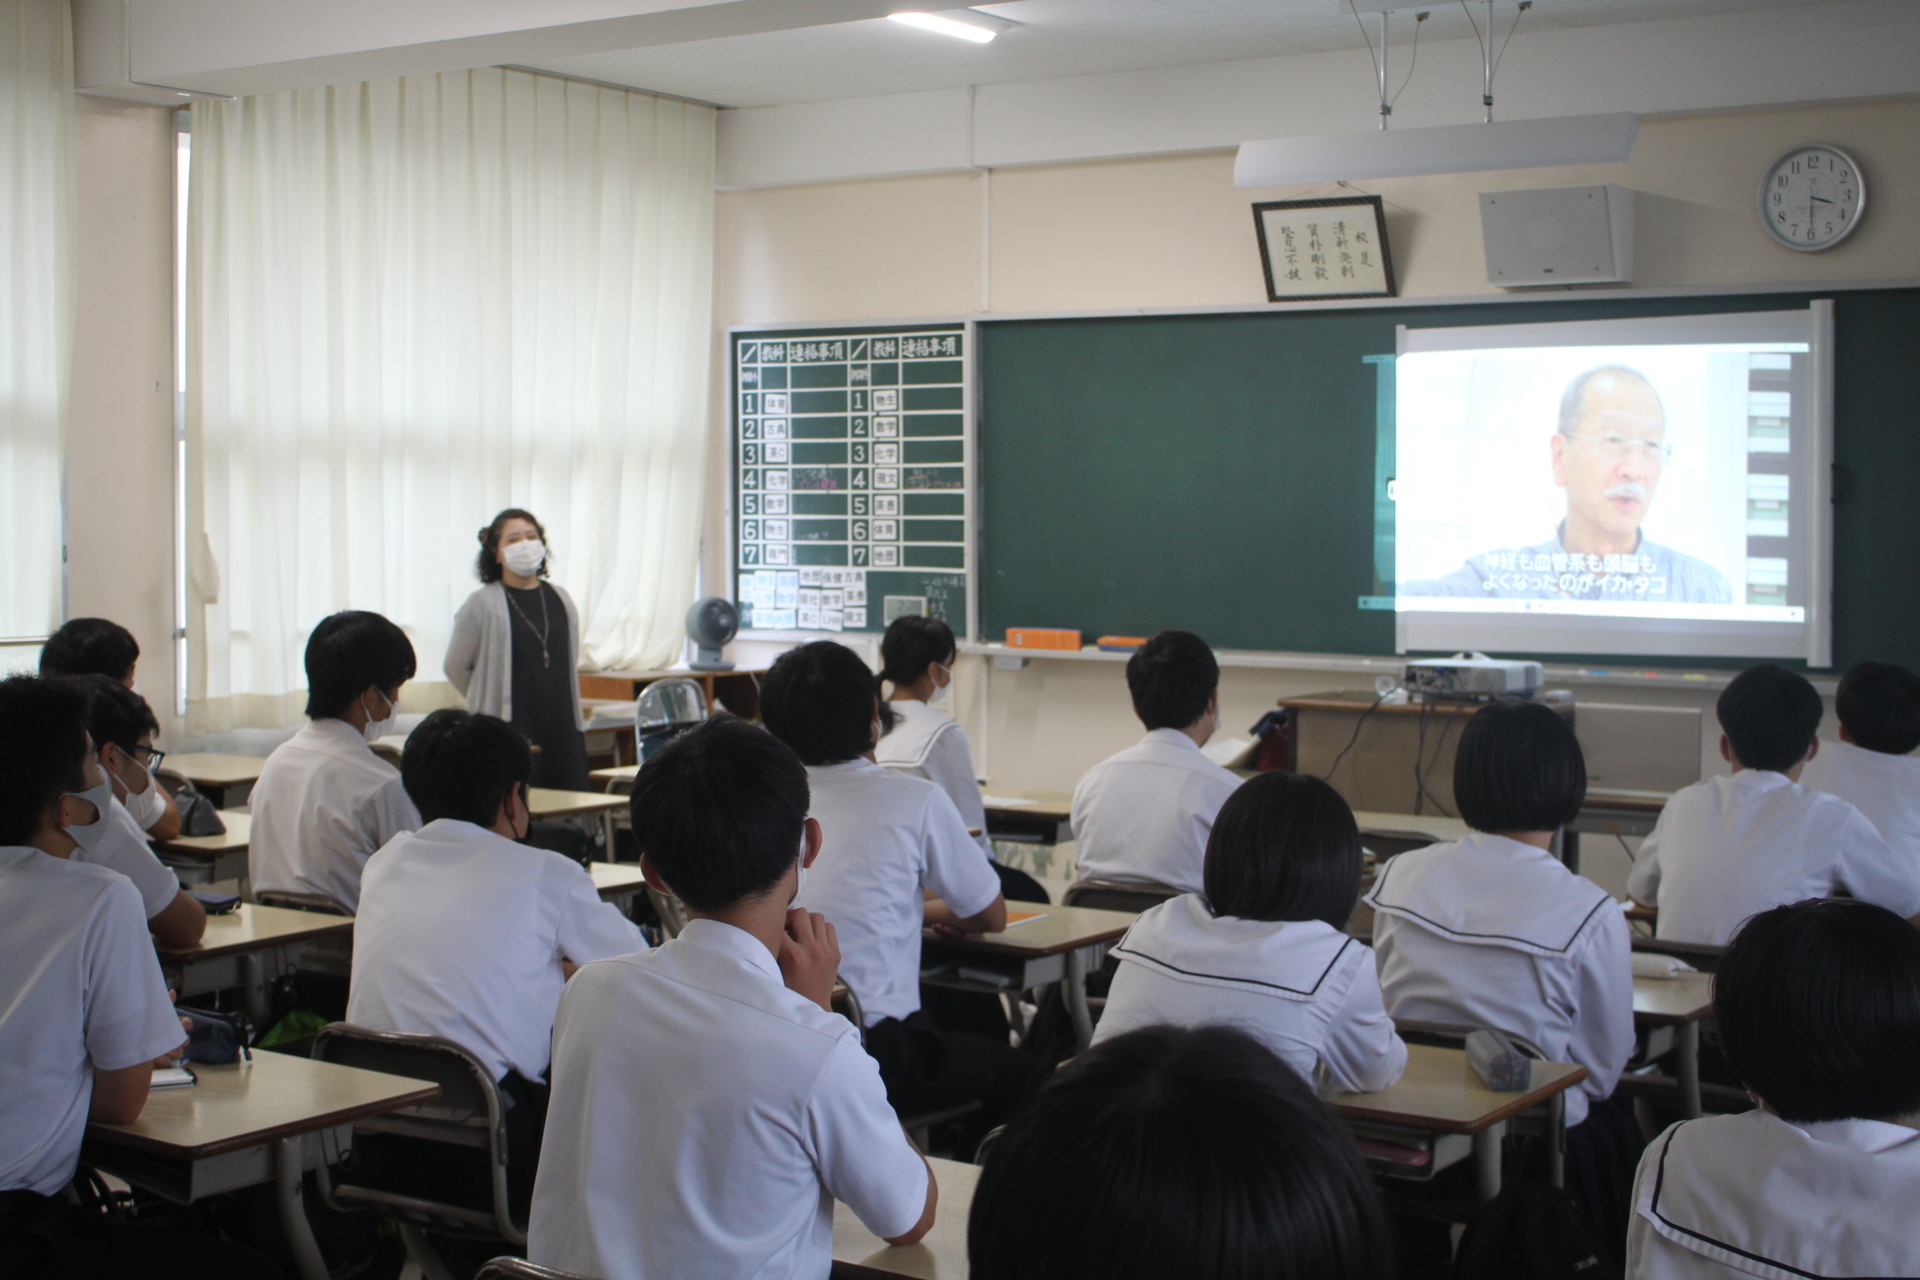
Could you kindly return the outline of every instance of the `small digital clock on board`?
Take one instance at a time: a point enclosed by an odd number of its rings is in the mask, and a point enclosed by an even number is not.
[[[1760,221],[1778,242],[1796,251],[1811,252],[1828,249],[1846,239],[1857,227],[1866,205],[1866,186],[1859,166],[1849,154],[1835,146],[1815,143],[1786,152],[1768,169],[1758,192]]]

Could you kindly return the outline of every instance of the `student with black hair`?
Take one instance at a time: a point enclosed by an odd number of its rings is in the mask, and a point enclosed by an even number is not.
[[[1920,933],[1891,912],[1860,901],[1824,900],[1772,908],[1744,922],[1715,971],[1713,1008],[1725,1056],[1757,1105],[1755,1111],[1677,1122],[1651,1143],[1638,1166],[1627,1273],[1634,1280],[1701,1280],[1750,1276],[1920,1276],[1920,1230],[1913,1221],[1920,1194]]]
[[[177,949],[198,943],[206,927],[206,914],[200,903],[182,888],[176,874],[160,862],[147,841],[147,834],[126,805],[134,786],[144,782],[149,790],[161,791],[147,764],[155,755],[151,743],[158,724],[144,699],[114,679],[97,675],[61,678],[85,699],[88,730],[98,763],[108,784],[104,816],[105,830],[97,842],[75,854],[77,860],[107,867],[129,878],[140,893],[149,930],[160,944]]]
[[[1583,755],[1567,719],[1542,703],[1498,700],[1478,709],[1460,734],[1453,780],[1459,814],[1471,830],[1465,839],[1400,854],[1384,863],[1366,900],[1375,911],[1374,942],[1387,1009],[1393,1017],[1496,1029],[1531,1041],[1549,1060],[1584,1065],[1588,1076],[1565,1094],[1567,1177],[1616,1251],[1625,1234],[1629,1181],[1641,1139],[1629,1105],[1611,1098],[1635,1045],[1629,936],[1625,918],[1605,889],[1571,871],[1550,851],[1554,833],[1578,813],[1588,785]]]
[[[1212,828],[1205,861],[1205,894],[1185,894],[1143,912],[1111,954],[1120,962],[1093,1038],[1096,1043],[1149,1025],[1233,1024],[1252,1034],[1311,1084],[1322,1066],[1335,1089],[1372,1092],[1391,1085],[1403,1071],[1408,1053],[1385,1010],[1372,951],[1342,931],[1359,898],[1362,864],[1360,836],[1349,806],[1327,782],[1311,776],[1275,771],[1248,780],[1224,804]]]
[[[145,1107],[154,1064],[173,1060],[185,1040],[146,932],[140,895],[122,874],[75,859],[102,822],[102,796],[110,794],[85,729],[85,694],[72,683],[18,675],[0,682],[0,1259],[10,1280],[166,1280],[272,1276],[271,1263],[217,1241],[116,1221],[68,1202],[63,1193],[73,1179],[88,1121],[130,1125]]]
[[[1126,673],[1134,711],[1148,731],[1143,739],[1086,772],[1076,788],[1071,809],[1079,876],[1163,887],[1183,893],[1203,892],[1205,852],[1214,818],[1241,780],[1206,757],[1200,749],[1220,729],[1219,667],[1211,649],[1200,637],[1181,631],[1162,631],[1137,650],[1128,661]]]
[[[866,1022],[865,1048],[878,1060],[891,1103],[905,1117],[978,1101],[983,1105],[967,1125],[976,1134],[1000,1122],[1030,1087],[1038,1064],[1001,1040],[942,1027],[920,1006],[919,965],[923,927],[967,933],[1004,929],[1007,913],[999,878],[945,793],[932,783],[874,763],[880,711],[873,674],[854,652],[832,641],[816,641],[782,654],[763,680],[760,705],[765,726],[806,764],[814,817],[824,833],[825,850],[798,902],[834,923],[842,943],[841,976],[859,999]]]
[[[371,857],[363,871],[357,916],[347,1021],[378,1029],[453,1039],[479,1057],[513,1103],[508,1113],[509,1187],[515,1210],[523,1217],[530,1200],[547,1102],[547,1075],[554,1017],[566,979],[586,962],[646,950],[639,929],[601,898],[585,868],[561,854],[520,844],[527,831],[531,751],[519,732],[498,718],[445,708],[431,713],[408,737],[401,764],[402,782],[426,825],[396,836]]]
[[[1843,892],[1920,922],[1920,861],[1894,851],[1867,817],[1844,799],[1800,785],[1802,770],[1821,748],[1816,732],[1823,715],[1822,700],[1806,678],[1772,663],[1749,668],[1730,682],[1717,701],[1722,756],[1734,766],[1732,775],[1708,778],[1674,793],[1635,858],[1627,889],[1635,902],[1658,909],[1658,938],[1724,946],[1744,919],[1775,906]]]
[[[1383,1280],[1394,1273],[1388,1233],[1369,1174],[1344,1127],[1301,1078],[1257,1040],[1236,1028],[1153,1026],[1098,1043],[1061,1069],[1008,1126],[989,1151],[973,1197],[967,1233],[972,1280],[1307,1280]]]
[[[862,1051],[859,1032],[829,1007],[840,955],[832,922],[792,904],[822,848],[822,824],[809,816],[808,770],[773,736],[730,716],[717,716],[675,739],[641,766],[630,801],[632,827],[648,884],[684,903],[689,919],[680,935],[649,952],[589,964],[566,986],[554,1032],[553,1097],[530,1224],[528,1258],[537,1264],[612,1280],[813,1280],[829,1270],[834,1200],[841,1200],[875,1233],[897,1245],[918,1242],[934,1223],[936,1183],[893,1116],[876,1063]]]
[[[83,617],[68,620],[48,638],[40,653],[39,670],[42,676],[82,676],[96,674],[107,676],[130,689],[134,686],[140,649],[135,637],[123,626],[103,618]]]
[[[401,686],[415,674],[415,653],[405,633],[387,618],[373,612],[349,611],[328,616],[312,631],[305,652],[308,723],[268,757],[251,792],[250,876],[252,889],[324,896],[351,913],[357,905],[362,869],[374,852],[398,834],[419,829],[421,816],[404,788],[399,771],[372,751],[370,745],[392,727]]]
[[[1850,802],[1875,825],[1881,836],[1909,865],[1920,867],[1920,758],[1911,754],[1920,747],[1920,677],[1899,664],[1869,661],[1857,664],[1842,677],[1835,700],[1840,741],[1823,744],[1803,769],[1800,784]]]
[[[985,831],[985,812],[966,732],[949,715],[931,705],[934,698],[951,685],[958,648],[951,627],[941,619],[907,614],[890,623],[881,642],[882,669],[878,678],[885,696],[881,704],[882,736],[874,751],[876,763],[934,782],[949,796],[968,829]],[[983,833],[979,839],[983,849],[991,850]]]

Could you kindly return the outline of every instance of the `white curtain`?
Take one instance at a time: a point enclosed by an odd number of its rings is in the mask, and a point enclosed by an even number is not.
[[[0,640],[46,636],[62,620],[62,463],[71,330],[71,130],[73,99],[68,7],[64,0],[0,0],[0,509],[5,511],[16,553],[0,577]]]
[[[189,519],[206,532],[192,633],[190,733],[283,725],[300,713],[305,637],[322,616],[348,607],[384,612],[412,636],[423,681],[437,681],[454,610],[475,586],[476,531],[504,506],[530,508],[548,528],[553,574],[580,604],[585,665],[605,670],[673,661],[695,584],[709,380],[714,111],[707,107],[533,74],[490,68],[194,105],[189,235],[188,342]]]

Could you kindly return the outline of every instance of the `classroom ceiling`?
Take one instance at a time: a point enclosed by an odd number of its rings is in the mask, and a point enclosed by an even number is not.
[[[1014,0],[975,6],[977,11],[1016,23],[988,45],[977,45],[880,19],[537,61],[528,66],[734,107],[775,105],[1354,49],[1378,37],[1378,17],[1353,14],[1341,0]],[[1531,32],[1833,3],[1838,0],[1539,0],[1519,19],[1519,31]],[[1418,35],[1423,42],[1474,38],[1467,7],[1452,0],[1434,4]],[[1411,13],[1396,13],[1390,22],[1396,69],[1401,69],[1416,26]],[[1516,19],[1513,0],[1496,4],[1496,39],[1504,38]],[[940,0],[899,6],[941,12]],[[1483,22],[1484,6],[1475,0],[1470,19]]]

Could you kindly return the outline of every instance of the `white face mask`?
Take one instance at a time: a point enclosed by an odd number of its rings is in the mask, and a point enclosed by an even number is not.
[[[385,718],[376,720],[367,704],[366,695],[362,696],[361,705],[367,716],[367,722],[362,730],[364,739],[371,744],[392,730],[395,720],[395,708],[391,700],[387,700],[388,704],[388,711]]]
[[[952,670],[944,664],[934,663],[940,673],[946,676],[946,683],[935,688],[928,700],[928,706],[950,716],[953,703],[952,690]]]
[[[143,792],[129,791],[123,802],[130,814],[143,831],[147,829],[162,816],[165,810],[165,803],[159,786],[156,782],[149,784]]]
[[[789,903],[790,907],[797,900],[804,888],[807,880],[808,870],[806,863],[806,839],[804,831],[800,843],[800,857],[796,887],[794,894]]]
[[[68,826],[65,831],[83,851],[90,852],[97,848],[108,829],[107,818],[108,808],[113,798],[111,782],[103,781],[100,785],[81,792],[65,793],[69,796],[87,801],[93,805],[96,811],[95,820],[89,824]]]
[[[546,552],[543,542],[536,539],[522,541],[510,544],[504,549],[503,560],[506,568],[521,576],[530,577],[537,574],[545,560]]]

